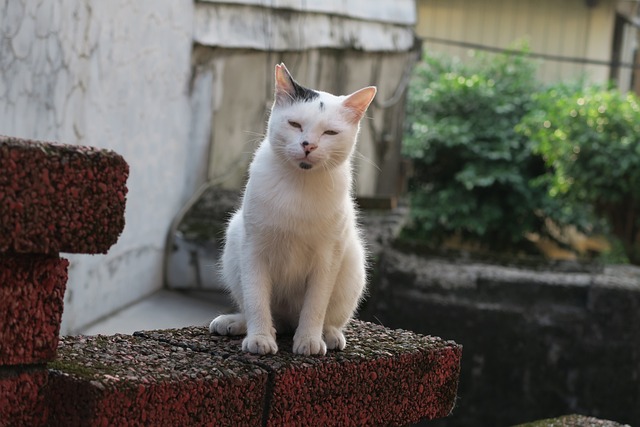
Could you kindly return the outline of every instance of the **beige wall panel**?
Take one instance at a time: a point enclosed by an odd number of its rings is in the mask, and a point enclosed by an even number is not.
[[[601,0],[596,8],[587,8],[583,0],[443,0],[418,0],[418,21],[416,31],[419,37],[431,37],[455,41],[479,44],[496,48],[510,48],[517,42],[526,40],[532,52],[575,58],[585,58],[601,60],[608,60],[610,56],[613,19],[614,1]],[[574,79],[586,74],[593,81],[605,82],[608,77],[608,67],[601,65],[587,65],[579,63],[546,59],[540,63],[538,77],[545,82]],[[423,44],[429,52],[445,52],[464,59],[468,57],[467,48],[427,41]]]
[[[611,58],[611,52],[613,40],[613,34],[615,19],[615,7],[614,2],[606,1],[601,1],[598,7],[590,11],[588,27],[590,29],[587,36],[586,51],[585,56],[591,59],[609,61]],[[584,71],[590,80],[598,82],[606,82],[609,78],[609,67],[601,65],[586,65]]]
[[[374,195],[379,172],[373,165],[377,163],[374,144],[374,135],[372,135],[369,124],[374,109],[370,109],[362,122],[359,138],[356,148],[358,154],[354,163],[356,175],[356,193],[360,195]],[[333,75],[333,80],[339,82],[336,91],[340,94],[347,94],[368,85],[378,83],[373,81],[372,71],[375,63],[376,55],[366,54],[358,52],[352,52],[342,57],[339,66]]]
[[[225,188],[238,189],[243,186],[247,167],[251,160],[253,152],[262,139],[265,129],[269,106],[266,97],[274,73],[267,65],[267,54],[263,52],[236,52],[232,55],[217,54],[210,64],[214,71],[213,97],[214,101],[211,135],[211,148],[209,174],[210,179],[220,183]]]

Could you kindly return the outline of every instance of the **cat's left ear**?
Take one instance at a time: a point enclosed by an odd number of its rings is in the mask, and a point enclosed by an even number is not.
[[[276,103],[283,104],[290,103],[294,96],[295,92],[295,81],[284,64],[284,63],[276,64],[275,71],[275,95]]]
[[[355,92],[350,95],[342,102],[349,115],[350,121],[356,123],[360,121],[376,94],[377,90],[375,86],[369,86]]]

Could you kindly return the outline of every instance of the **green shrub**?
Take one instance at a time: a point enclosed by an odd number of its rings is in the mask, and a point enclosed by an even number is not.
[[[523,242],[525,232],[539,230],[544,222],[535,212],[550,201],[544,184],[530,186],[530,181],[546,173],[541,157],[534,154],[528,137],[515,131],[515,127],[532,108],[532,94],[539,89],[535,76],[535,64],[522,56],[499,55],[495,56],[478,56],[468,64],[427,56],[417,68],[410,86],[407,109],[407,126],[404,137],[404,154],[413,160],[414,174],[410,182],[410,193],[412,204],[412,224],[405,232],[437,244],[441,239],[454,234],[481,242],[485,247],[498,250],[513,247]]]
[[[582,87],[558,85],[535,96],[535,107],[525,118],[518,128],[522,135],[533,140],[535,151],[540,153],[551,170],[549,182],[550,195],[570,206],[577,206],[588,203],[597,215],[608,220],[611,230],[620,240],[630,261],[636,264],[640,263],[640,104],[637,96],[631,94],[623,95],[618,90],[595,87]]]

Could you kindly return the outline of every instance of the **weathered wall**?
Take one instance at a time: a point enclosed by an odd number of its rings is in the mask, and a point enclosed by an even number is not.
[[[388,2],[355,0],[341,1],[276,1],[265,7],[261,2],[246,0],[231,2],[208,0],[197,2],[194,32],[195,49],[194,54],[194,83],[199,86],[212,88],[212,100],[202,99],[200,117],[195,126],[201,135],[211,134],[209,178],[228,189],[240,189],[244,183],[246,170],[257,144],[261,141],[273,97],[274,64],[284,61],[296,79],[305,86],[337,94],[346,94],[368,85],[378,85],[378,93],[363,124],[358,147],[356,190],[359,195],[396,195],[400,185],[398,181],[405,88],[415,55],[413,25],[415,21],[415,9],[413,0],[396,1],[391,8]]]
[[[572,413],[578,413],[605,418],[631,425],[640,425],[640,282],[640,269],[632,266],[615,266],[590,270],[581,265],[541,266],[506,266],[470,260],[457,260],[409,255],[387,248],[383,253],[374,283],[370,287],[371,295],[361,317],[394,328],[406,328],[424,333],[446,337],[464,345],[458,404],[451,417],[433,424],[437,426],[508,425]]]
[[[173,216],[197,186],[198,172],[204,170],[199,160],[206,156],[206,148],[189,138],[190,118],[189,87],[193,16],[193,0],[122,0],[114,1],[66,0],[39,2],[27,0],[0,0],[0,134],[110,148],[123,155],[131,166],[125,230],[118,243],[104,256],[97,257],[78,255],[70,256],[69,282],[65,300],[62,333],[68,333],[137,299],[161,286],[161,269],[166,232]]]
[[[393,98],[399,85],[403,85],[404,71],[412,65],[413,53],[402,52],[381,54],[358,51],[344,51],[336,49],[315,49],[298,52],[224,51],[197,46],[194,57],[197,64],[195,78],[199,85],[214,87],[210,114],[201,113],[203,127],[211,127],[211,147],[209,175],[210,179],[229,189],[241,189],[244,182],[246,172],[254,151],[263,138],[273,96],[273,64],[283,61],[301,84],[329,92],[345,94],[371,84],[378,86],[378,94],[362,123],[357,149],[359,153],[356,158],[357,190],[358,195],[397,195],[399,186],[400,146],[404,113],[404,92],[393,105],[386,107],[381,102]]]

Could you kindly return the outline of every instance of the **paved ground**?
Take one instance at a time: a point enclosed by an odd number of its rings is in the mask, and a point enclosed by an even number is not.
[[[218,314],[229,311],[232,307],[225,295],[215,292],[198,292],[194,291],[184,292],[169,290],[160,290],[152,295],[114,314],[83,329],[80,333],[88,335],[121,333],[130,334],[136,331],[157,329],[178,328],[186,326],[207,325]]]

